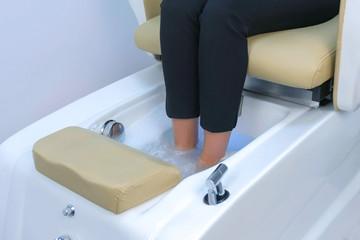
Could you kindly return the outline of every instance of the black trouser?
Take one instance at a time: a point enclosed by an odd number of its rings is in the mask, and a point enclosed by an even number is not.
[[[161,7],[161,42],[162,58],[166,89],[166,110],[169,117],[184,119],[200,117],[201,126],[211,132],[222,132],[232,130],[236,125],[240,100],[248,65],[247,37],[262,33],[302,27],[321,23],[334,17],[338,12],[340,0],[163,0]]]

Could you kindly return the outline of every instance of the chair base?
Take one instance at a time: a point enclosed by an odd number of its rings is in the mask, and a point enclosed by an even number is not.
[[[273,97],[275,97],[299,104],[308,106],[316,108],[327,104],[332,101],[332,93],[333,77],[321,85],[315,88],[311,89],[303,89],[295,88],[271,82],[263,80],[249,76],[247,76],[244,87],[244,89],[253,92],[259,93]]]

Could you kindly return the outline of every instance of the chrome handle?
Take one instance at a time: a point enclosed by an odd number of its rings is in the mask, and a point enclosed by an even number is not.
[[[206,181],[206,185],[208,188],[208,193],[204,198],[204,202],[209,205],[216,205],[226,200],[229,196],[229,192],[224,189],[222,185],[221,180],[225,174],[227,172],[228,168],[225,164],[220,164],[211,174],[207,179]]]
[[[227,171],[228,169],[226,165],[224,164],[220,164],[211,174],[206,181],[206,184],[208,188],[214,190],[217,194],[219,189],[216,187],[220,185],[220,194],[223,194],[223,190],[221,182],[221,180],[224,175]]]

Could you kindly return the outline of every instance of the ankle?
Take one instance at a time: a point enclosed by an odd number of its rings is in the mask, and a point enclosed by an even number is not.
[[[220,156],[208,155],[203,152],[202,152],[198,160],[200,166],[206,167],[210,167],[215,165],[220,162],[220,160],[225,156]]]
[[[179,143],[175,141],[175,147],[180,150],[190,150],[195,148],[196,146],[196,142],[183,142]]]

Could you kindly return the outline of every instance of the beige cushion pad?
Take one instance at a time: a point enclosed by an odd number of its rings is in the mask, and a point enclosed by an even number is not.
[[[316,87],[328,80],[334,75],[334,68],[337,37],[338,21],[338,16],[327,22],[318,25],[302,28],[257,35],[248,39],[249,47],[249,61],[248,72],[251,76],[293,87],[308,89]],[[156,16],[143,24],[135,31],[135,42],[140,49],[156,54],[161,55],[160,40],[160,16]]]
[[[179,169],[175,166],[148,155],[125,145],[85,129],[74,127],[68,127],[39,140],[33,147],[33,155],[36,169],[43,174],[98,205],[115,213],[120,213],[164,192],[177,184],[181,179],[181,175]]]

